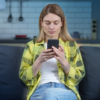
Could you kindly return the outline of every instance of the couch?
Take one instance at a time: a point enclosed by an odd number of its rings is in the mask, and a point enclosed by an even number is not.
[[[19,71],[21,60],[22,55],[23,53],[24,47],[9,46],[5,45],[0,45],[0,100],[26,100],[27,88],[19,78]],[[93,47],[85,46],[81,46],[80,49],[84,63],[85,67],[86,73],[85,77],[83,79],[77,87],[79,92],[82,99],[83,100],[100,100],[100,77],[99,79],[100,73],[100,47]]]

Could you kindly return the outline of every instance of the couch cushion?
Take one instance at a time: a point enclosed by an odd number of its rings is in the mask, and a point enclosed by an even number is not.
[[[19,78],[19,70],[21,61],[22,55],[24,48],[25,47],[20,47],[10,46],[0,45],[0,100],[26,100],[26,94],[27,88],[22,82]]]
[[[82,100],[100,100],[100,47],[93,47],[84,46],[80,47],[80,48],[83,59],[85,67],[86,73],[85,77],[84,78],[80,83],[79,85],[79,89]]]

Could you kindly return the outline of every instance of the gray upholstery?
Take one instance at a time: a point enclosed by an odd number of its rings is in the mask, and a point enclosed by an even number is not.
[[[19,70],[22,56],[24,48],[25,47],[18,47],[10,46],[0,45],[0,100],[26,100],[26,96],[27,88],[22,82],[19,78]],[[91,47],[81,46],[80,49],[84,63],[86,72],[86,75],[80,83],[78,88],[81,96],[82,100],[100,100],[100,77],[99,79],[100,73],[100,47]]]
[[[27,88],[22,82],[19,78],[19,71],[21,59],[24,48],[22,47],[18,47],[10,46],[0,45],[0,100],[25,100],[26,98],[26,94]]]
[[[85,77],[84,78],[80,83],[79,85],[79,89],[82,100],[100,100],[100,47],[93,47],[83,46],[85,47],[80,47],[81,52],[83,59],[85,67],[86,73]]]

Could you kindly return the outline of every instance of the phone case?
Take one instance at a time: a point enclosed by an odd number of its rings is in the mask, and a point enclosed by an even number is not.
[[[57,39],[49,39],[48,42],[47,48],[49,49],[53,48],[51,47],[53,46],[57,48],[59,47],[59,40]]]

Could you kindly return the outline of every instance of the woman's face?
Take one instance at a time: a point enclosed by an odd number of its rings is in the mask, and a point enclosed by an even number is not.
[[[58,39],[59,34],[62,26],[61,18],[59,16],[52,13],[50,13],[46,15],[43,19],[43,21],[41,21],[41,24],[46,35],[46,43],[48,39]]]

